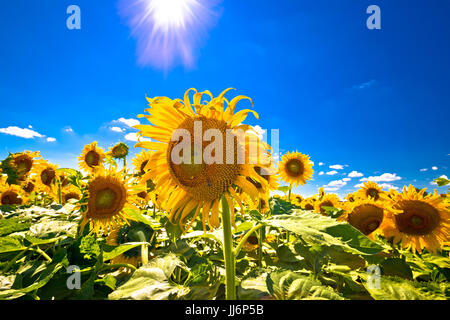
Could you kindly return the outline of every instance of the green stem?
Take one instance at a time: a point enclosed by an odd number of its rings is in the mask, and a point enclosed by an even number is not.
[[[235,249],[234,252],[235,256],[237,256],[239,254],[242,247],[245,243],[250,235],[254,232],[258,230],[259,228],[263,227],[263,224],[258,224],[248,231],[240,241],[238,245]]]
[[[31,249],[31,250],[36,252],[42,255],[48,262],[52,262],[52,260],[43,250],[38,247],[35,248],[37,249]]]
[[[289,187],[288,198],[289,203],[291,199],[291,193],[292,185],[291,183]]]
[[[61,187],[61,183],[58,179],[58,196],[59,204],[62,204],[62,196]]]
[[[231,224],[231,216],[230,211],[227,200],[223,194],[222,197],[222,216],[223,238],[223,248],[225,264],[226,278],[226,300],[236,300],[235,283],[235,257],[233,249],[233,242]]]
[[[263,232],[264,230],[262,227],[259,231],[258,244],[258,266],[262,267],[262,248],[264,236]],[[261,214],[261,200],[260,198],[259,205],[259,211]]]
[[[3,273],[5,273],[14,265],[16,261],[28,252],[28,249],[25,250],[21,252],[17,255],[9,262],[8,263],[3,270]]]

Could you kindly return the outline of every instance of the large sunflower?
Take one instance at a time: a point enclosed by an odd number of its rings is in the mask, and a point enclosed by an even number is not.
[[[308,155],[306,155],[296,152],[288,153],[283,155],[279,164],[279,172],[281,180],[289,184],[296,186],[305,184],[307,180],[311,180],[313,173],[313,164],[310,160]]]
[[[21,205],[26,203],[27,199],[22,188],[18,185],[11,185],[5,184],[0,186],[0,205]]]
[[[179,99],[173,100],[166,97],[147,98],[151,108],[145,110],[151,114],[139,116],[145,117],[154,125],[138,125],[139,135],[149,137],[159,142],[140,141],[136,146],[156,151],[151,156],[151,169],[143,176],[144,180],[151,179],[155,182],[157,194],[162,198],[171,221],[178,221],[183,228],[189,216],[193,215],[192,222],[200,213],[206,231],[206,225],[216,228],[220,226],[219,207],[221,196],[225,196],[234,217],[234,198],[242,206],[242,202],[237,192],[237,188],[250,195],[256,203],[258,196],[258,190],[247,178],[261,184],[262,188],[267,188],[267,180],[258,174],[252,167],[268,165],[270,161],[267,157],[267,146],[260,141],[256,133],[250,131],[252,127],[240,124],[251,111],[257,118],[257,114],[251,110],[244,110],[234,113],[236,103],[242,99],[251,99],[244,96],[235,97],[228,103],[224,96],[227,90],[205,104],[201,104],[201,96],[205,93],[211,96],[208,91],[194,94],[194,112],[189,97],[189,92],[196,89],[188,89],[184,97],[184,105]],[[260,146],[265,152],[254,153],[249,150],[259,150]],[[205,137],[210,134],[209,139]]]
[[[107,230],[109,226],[115,227],[128,221],[129,217],[123,209],[135,207],[131,204],[136,203],[135,196],[132,192],[131,188],[129,184],[129,179],[123,171],[118,172],[112,168],[98,170],[88,184],[87,204],[85,202],[86,209],[83,213],[83,219],[81,224],[82,228],[88,223],[95,232],[103,232]]]
[[[314,198],[310,197],[309,198],[303,199],[300,204],[300,207],[304,209],[304,210],[308,210],[313,211],[315,208],[315,202],[316,202]]]
[[[78,158],[79,162],[79,167],[83,170],[89,173],[95,173],[98,169],[102,169],[104,167],[103,162],[106,156],[102,148],[97,146],[97,142],[95,141],[90,144],[85,146],[80,157]]]
[[[388,213],[387,218],[389,223],[382,227],[383,235],[387,238],[393,238],[394,243],[401,242],[403,248],[409,247],[414,251],[420,252],[425,248],[432,252],[435,252],[441,249],[444,243],[448,241],[450,233],[450,212],[436,190],[433,194],[424,195],[425,189],[418,191],[411,185],[408,188],[404,187],[403,192],[398,194],[394,199],[390,199],[388,203]]]
[[[384,207],[378,202],[373,199],[358,199],[352,202],[349,201],[345,203],[345,212],[338,219],[338,220],[347,222],[367,236],[372,237],[374,234],[379,232],[379,228],[382,224],[385,216],[384,211]]]
[[[341,206],[339,198],[334,194],[330,194],[326,193],[320,200],[317,200],[314,204],[314,208],[317,213],[325,214],[325,209],[322,207],[329,207],[340,208]]]
[[[376,182],[368,181],[369,182],[364,182],[360,189],[356,192],[357,196],[363,199],[367,199],[371,198],[377,201],[381,199],[382,195],[383,195],[387,192],[382,191],[382,187],[377,184]]]

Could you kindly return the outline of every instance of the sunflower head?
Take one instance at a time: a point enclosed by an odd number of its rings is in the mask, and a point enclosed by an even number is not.
[[[305,184],[307,180],[311,180],[313,173],[313,163],[309,160],[309,156],[296,152],[288,153],[283,155],[279,164],[279,173],[281,180],[289,184],[296,186]]]
[[[151,108],[147,109],[150,115],[140,115],[147,118],[152,124],[134,126],[139,130],[138,135],[148,137],[157,142],[144,141],[136,145],[153,151],[146,168],[152,168],[142,176],[143,181],[150,179],[156,184],[156,191],[165,205],[171,221],[178,221],[183,228],[189,216],[192,222],[200,213],[204,224],[214,228],[220,226],[219,213],[220,197],[225,196],[231,210],[235,208],[233,198],[242,206],[239,190],[251,195],[255,203],[261,193],[255,185],[259,183],[263,191],[267,190],[268,181],[254,170],[255,165],[260,167],[269,165],[266,144],[262,143],[256,133],[252,132],[251,127],[240,124],[249,113],[257,114],[250,110],[244,110],[234,113],[236,103],[242,99],[250,99],[241,95],[228,102],[224,97],[226,90],[214,99],[208,91],[194,94],[193,105],[189,97],[190,88],[185,94],[183,104],[180,99],[174,100],[164,97],[148,98]],[[205,93],[212,98],[210,102],[202,102],[201,98]]]
[[[132,159],[132,165],[133,163],[135,169],[134,170],[135,174],[143,176],[150,168],[146,165],[150,163],[149,162],[152,154],[152,152],[143,150],[140,154],[136,154],[135,158]]]
[[[108,155],[115,159],[122,159],[126,158],[129,152],[129,148],[125,143],[121,142],[117,144],[110,148],[109,152],[106,154]]]
[[[311,198],[307,198],[303,200],[302,201],[299,206],[305,210],[313,211],[315,208],[315,201]]]
[[[364,182],[360,189],[357,192],[357,196],[358,196],[363,199],[368,199],[372,198],[376,201],[381,200],[381,199],[385,194],[385,192],[381,190],[383,189],[375,182],[369,181],[368,182]]]
[[[394,243],[402,242],[402,247],[408,247],[415,251],[421,252],[425,248],[432,252],[436,252],[442,248],[444,242],[448,241],[450,233],[450,214],[449,209],[436,191],[432,194],[425,195],[425,189],[418,191],[411,185],[408,188],[404,187],[403,192],[387,202],[388,213],[387,218],[389,223],[384,226],[382,231],[385,237],[389,238],[393,238]]]
[[[69,185],[67,186],[62,188],[61,192],[62,194],[62,199],[63,203],[66,203],[70,201],[68,200],[73,200],[77,201],[81,200],[82,196],[82,194],[80,190],[76,187],[73,185]]]
[[[373,236],[382,224],[385,215],[384,212],[384,207],[378,202],[372,199],[357,199],[356,201],[350,202],[346,202],[346,209],[345,213],[340,216],[337,220],[346,221],[364,234],[368,236]]]
[[[0,205],[22,205],[26,203],[27,201],[25,194],[20,186],[16,185],[11,185],[5,184],[1,186],[0,187]]]
[[[129,218],[124,209],[131,208],[136,201],[135,196],[132,192],[129,180],[124,172],[118,172],[113,168],[98,170],[88,184],[87,197],[86,195],[87,203],[85,203],[86,209],[83,213],[82,227],[89,223],[91,228],[96,232],[103,232],[111,226],[112,227],[126,223]]]
[[[36,180],[36,186],[39,190],[47,193],[51,195],[56,193],[56,182],[58,178],[58,172],[57,170],[58,166],[50,163],[45,160],[40,160],[37,164],[33,169],[33,173]]]
[[[321,199],[316,201],[314,205],[315,212],[323,214],[325,214],[326,210],[322,207],[329,207],[340,208],[341,206],[339,198],[334,194],[326,193]]]
[[[78,158],[79,162],[79,167],[83,170],[90,173],[95,173],[98,169],[102,169],[104,167],[103,163],[106,156],[102,148],[98,147],[95,141],[90,144],[85,146],[80,157]]]
[[[4,173],[8,175],[8,183],[13,184],[19,184],[27,179],[37,161],[40,156],[39,152],[24,151],[24,152],[10,154],[6,159],[2,161],[0,167]]]

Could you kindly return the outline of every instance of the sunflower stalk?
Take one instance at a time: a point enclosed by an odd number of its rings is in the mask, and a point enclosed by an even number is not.
[[[236,300],[235,281],[235,253],[233,249],[233,242],[231,225],[231,216],[229,206],[224,194],[222,196],[222,217],[223,239],[223,248],[225,264],[226,278],[226,300]]]
[[[145,233],[142,231],[137,231],[134,233],[137,238],[138,238],[140,242],[146,242],[141,245],[141,257],[142,265],[144,265],[148,263],[148,245]]]

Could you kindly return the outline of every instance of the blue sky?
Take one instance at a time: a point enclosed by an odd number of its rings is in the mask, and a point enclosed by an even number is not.
[[[448,17],[450,2],[438,0],[422,1],[260,1],[224,1],[218,6],[219,18],[193,54],[197,57],[194,67],[175,66],[167,71],[137,64],[136,39],[130,36],[130,28],[119,14],[116,1],[58,0],[14,0],[0,4],[0,36],[2,43],[0,54],[0,94],[2,115],[0,119],[0,159],[4,159],[9,153],[27,150],[40,150],[43,157],[63,167],[75,167],[83,146],[95,140],[105,149],[120,141],[135,145],[124,136],[136,132],[118,119],[135,119],[147,106],[145,95],[181,98],[186,89],[210,90],[215,96],[228,87],[237,88],[229,96],[241,94],[252,97],[261,120],[249,119],[249,123],[267,129],[280,129],[280,152],[296,150],[309,155],[315,164],[313,181],[295,190],[305,195],[314,194],[319,186],[328,185],[329,190],[341,195],[353,191],[360,180],[372,177],[379,182],[398,187],[412,183],[419,187],[435,188],[431,183],[432,179],[449,174],[450,158],[448,121],[450,116],[450,24]],[[381,9],[381,30],[369,30],[366,26],[366,7],[376,3]],[[81,7],[81,30],[68,30],[66,9],[71,3]],[[27,138],[9,134],[17,131],[8,127],[32,130],[36,136]],[[249,102],[242,102],[241,108],[249,107]],[[447,188],[437,188],[443,193]]]

